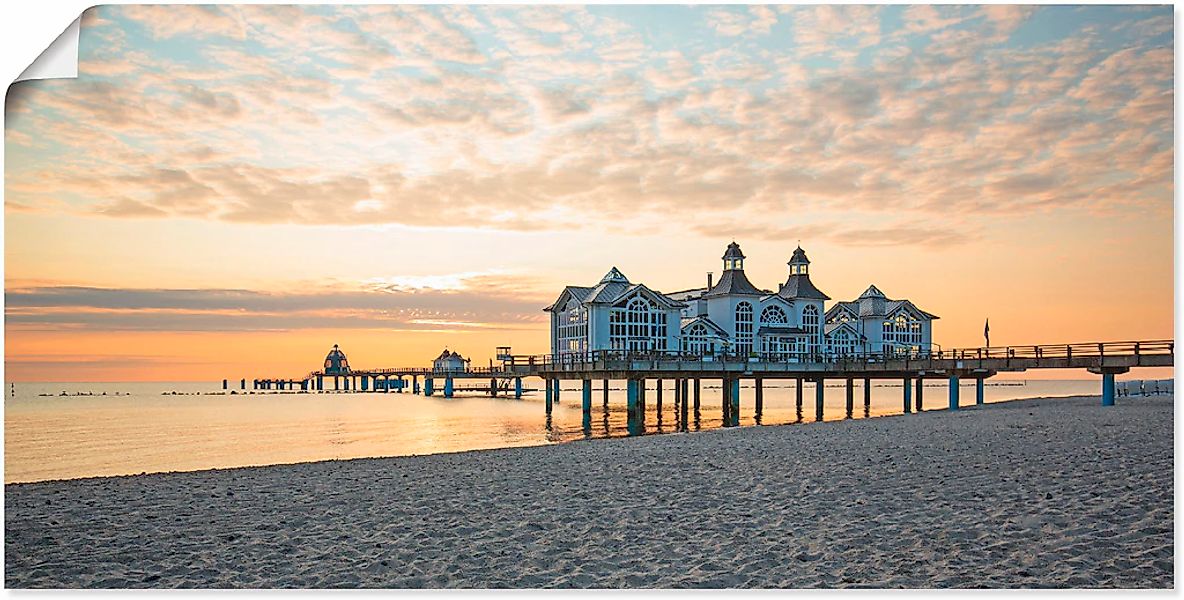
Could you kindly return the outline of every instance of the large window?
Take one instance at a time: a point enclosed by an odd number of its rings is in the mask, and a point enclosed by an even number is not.
[[[922,343],[922,322],[906,310],[902,310],[883,322],[883,338],[885,351],[919,351]]]
[[[820,353],[819,332],[820,319],[818,309],[813,305],[807,305],[803,310],[801,323],[806,332],[806,352],[812,355]]]
[[[760,320],[762,324],[787,324],[788,320],[786,314],[779,306],[772,305],[762,309]]]
[[[852,333],[847,329],[837,329],[830,335],[830,351],[834,354],[844,356],[849,356],[857,354],[860,350],[858,337]]]
[[[612,349],[634,351],[666,350],[666,331],[667,313],[645,297],[639,295],[631,298],[625,305],[612,308],[610,314],[610,345]]]
[[[709,329],[702,323],[695,323],[682,335],[681,344],[681,348],[683,352],[690,354],[699,356],[712,354],[714,350],[713,340]]]
[[[747,302],[741,302],[736,306],[735,319],[736,345],[736,353],[741,356],[747,356],[753,352],[753,308],[751,304]]]
[[[559,350],[561,354],[582,353],[588,350],[587,334],[588,318],[588,310],[573,300],[567,304],[566,308],[559,315]]]

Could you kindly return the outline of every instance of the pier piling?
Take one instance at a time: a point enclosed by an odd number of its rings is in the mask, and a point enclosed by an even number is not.
[[[984,404],[985,398],[985,387],[984,378],[980,377],[976,379],[976,405],[980,405]]]
[[[912,378],[908,377],[905,377],[902,382],[903,396],[903,413],[908,414],[912,413]]]
[[[949,408],[951,410],[957,410],[959,407],[959,377],[956,375],[951,375],[948,380]]]
[[[763,380],[759,377],[754,379],[755,414],[758,424],[763,411]]]
[[[854,402],[854,379],[849,377],[846,380],[846,418],[853,418]]]
[[[820,422],[823,421],[824,411],[824,403],[825,381],[822,377],[815,380],[815,413],[816,421]]]
[[[917,413],[923,412],[923,401],[924,381],[923,377],[918,376],[917,379],[916,394],[915,409]]]

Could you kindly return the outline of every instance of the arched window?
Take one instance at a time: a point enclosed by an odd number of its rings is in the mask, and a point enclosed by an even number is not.
[[[806,346],[806,353],[815,354],[819,352],[819,324],[820,322],[818,309],[813,305],[808,305],[803,308],[801,321],[803,329],[805,329],[807,337]]]
[[[702,323],[695,323],[686,331],[682,337],[681,345],[682,351],[690,354],[702,356],[713,352],[713,346],[708,328]]]
[[[761,324],[785,324],[789,322],[785,313],[779,306],[771,305],[763,309],[761,313],[760,320]]]
[[[610,313],[610,345],[613,349],[633,351],[666,350],[666,330],[667,314],[647,298],[637,295],[628,300],[624,307],[614,307]]]
[[[753,352],[753,308],[751,304],[747,302],[741,302],[736,306],[735,317],[736,347],[736,354],[746,357]]]

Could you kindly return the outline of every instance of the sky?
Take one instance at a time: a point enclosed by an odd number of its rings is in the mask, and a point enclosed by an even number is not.
[[[786,261],[799,242],[810,256],[812,281],[835,300],[855,298],[870,284],[939,316],[933,339],[944,348],[980,346],[987,317],[993,345],[1173,338],[1173,27],[1172,6],[741,6],[164,6],[96,6],[82,16],[79,78],[23,82],[9,87],[5,105],[5,358],[8,381],[210,380],[301,375],[317,368],[334,343],[360,368],[427,365],[445,346],[486,365],[500,344],[522,354],[547,352],[547,306],[566,285],[592,285],[614,265],[632,280],[666,292],[701,286],[733,239],[743,246],[749,279],[768,290],[786,279]]]

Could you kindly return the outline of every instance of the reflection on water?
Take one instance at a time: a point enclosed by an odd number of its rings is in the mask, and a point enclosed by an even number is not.
[[[213,383],[15,384],[15,396],[5,399],[5,482],[286,463],[377,456],[396,456],[544,444],[590,438],[695,431],[722,427],[724,409],[719,381],[703,380],[698,394],[691,385],[685,401],[659,403],[651,380],[645,404],[632,422],[628,417],[623,382],[611,382],[606,401],[593,402],[590,415],[582,413],[581,382],[564,382],[561,397],[548,416],[540,393],[519,400],[478,396],[427,398],[406,393],[267,393],[226,395]],[[797,403],[793,380],[765,382],[761,414],[756,414],[752,381],[742,381],[739,418],[740,426],[804,424],[803,406]],[[844,381],[824,388],[824,419],[866,418],[903,412],[901,382],[885,381],[873,384],[870,404],[848,416]],[[987,402],[1026,397],[1097,394],[1098,381],[1031,381],[986,386]],[[918,411],[925,395],[932,410],[946,405],[946,383],[931,382],[914,394]],[[973,381],[961,393],[962,405],[974,404]],[[806,383],[802,394],[809,404],[814,404],[814,384]],[[665,381],[664,394],[674,399],[673,381]],[[862,381],[856,381],[856,397],[862,400]],[[594,393],[604,395],[600,380],[595,382]],[[527,387],[542,388],[541,381]]]

